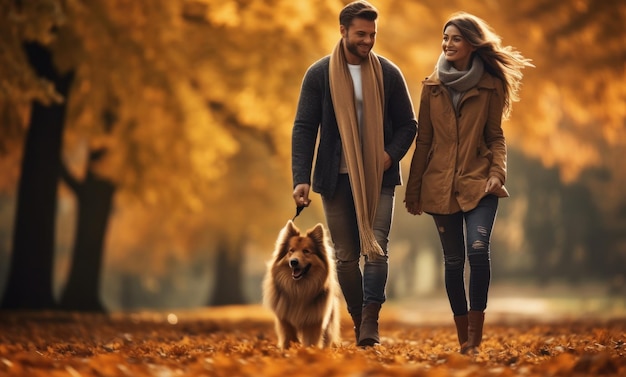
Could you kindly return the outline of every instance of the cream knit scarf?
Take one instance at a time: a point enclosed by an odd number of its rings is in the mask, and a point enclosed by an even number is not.
[[[331,95],[342,143],[342,147],[348,170],[356,212],[361,244],[361,254],[371,257],[377,254],[384,255],[382,249],[375,238],[373,230],[373,223],[381,190],[384,165],[383,115],[384,93],[382,70],[380,62],[374,53],[370,52],[367,58],[361,64],[361,74],[363,97],[363,104],[362,123],[359,131],[354,95],[354,89],[343,47],[343,40],[339,40],[330,57],[330,85]]]

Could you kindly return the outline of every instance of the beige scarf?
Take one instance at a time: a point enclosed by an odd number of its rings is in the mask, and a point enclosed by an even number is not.
[[[384,255],[382,249],[375,238],[373,230],[373,223],[381,190],[384,165],[383,117],[384,93],[382,70],[380,62],[374,53],[370,52],[367,59],[361,63],[361,74],[363,97],[363,104],[362,123],[360,129],[358,124],[353,83],[347,64],[342,39],[338,43],[334,49],[330,58],[330,83],[331,95],[342,143],[342,147],[348,170],[352,190],[360,236],[362,254],[371,257],[377,254]]]

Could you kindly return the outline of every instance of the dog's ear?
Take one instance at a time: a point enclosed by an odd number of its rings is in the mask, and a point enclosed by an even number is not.
[[[322,224],[318,223],[315,227],[307,231],[307,236],[314,240],[317,245],[319,250],[323,250],[324,238],[325,234],[324,233],[324,228]]]
[[[285,226],[281,231],[279,235],[276,243],[275,252],[275,259],[280,260],[287,254],[289,241],[292,237],[301,235],[299,230],[290,219]]]
[[[288,221],[285,227],[285,234],[286,238],[288,238],[292,236],[296,236],[300,235],[300,231],[294,224],[292,220],[288,220]]]

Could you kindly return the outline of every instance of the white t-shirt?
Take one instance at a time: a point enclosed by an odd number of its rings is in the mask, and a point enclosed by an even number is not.
[[[363,106],[363,97],[361,75],[361,65],[356,65],[348,64],[348,66],[352,79],[354,87],[355,99],[355,103],[357,114],[357,120],[360,128]]]
[[[357,120],[359,128],[361,127],[361,122],[363,110],[363,94],[362,90],[361,69],[361,65],[356,65],[348,64],[349,71],[351,75],[354,88],[355,98],[354,98],[357,116]],[[340,173],[347,173],[348,171],[345,158],[343,154],[342,155],[340,165]]]

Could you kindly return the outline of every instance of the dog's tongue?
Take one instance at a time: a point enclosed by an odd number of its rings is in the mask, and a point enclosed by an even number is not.
[[[297,279],[301,278],[302,269],[298,268],[294,268],[292,271],[292,278]]]

